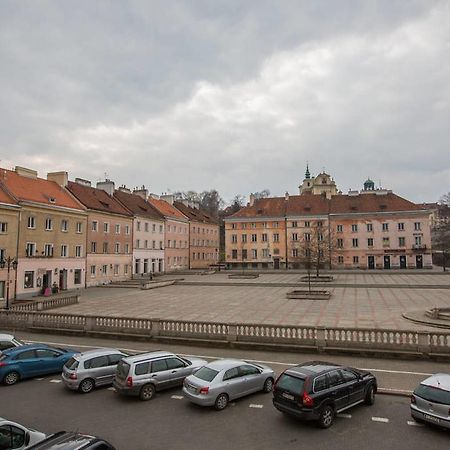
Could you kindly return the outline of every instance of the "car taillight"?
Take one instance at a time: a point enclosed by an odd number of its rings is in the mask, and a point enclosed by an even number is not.
[[[414,395],[411,395],[411,399],[409,400],[411,400],[411,404],[416,404],[416,399]]]
[[[133,380],[131,376],[129,376],[126,381],[126,385],[129,387],[132,387],[133,385]]]
[[[0,362],[0,367],[4,367],[8,365],[8,363],[6,362]]]
[[[77,375],[74,373],[73,373],[69,375],[69,379],[75,380],[77,379]]]
[[[314,403],[313,399],[305,392],[303,394],[302,400],[303,406],[309,407],[313,407]]]
[[[200,387],[199,393],[202,394],[208,394],[209,390],[209,387],[202,387],[201,389]]]

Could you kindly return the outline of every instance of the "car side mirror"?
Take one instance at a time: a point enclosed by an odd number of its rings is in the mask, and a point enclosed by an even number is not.
[[[30,434],[28,431],[25,435],[25,446],[28,446],[30,442]]]

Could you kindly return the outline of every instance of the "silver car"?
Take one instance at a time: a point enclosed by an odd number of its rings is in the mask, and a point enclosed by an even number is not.
[[[47,436],[43,433],[30,428],[25,427],[22,425],[5,419],[0,416],[0,449],[12,449],[19,450],[26,449],[35,444],[45,439]]]
[[[450,428],[450,374],[439,373],[431,376],[420,383],[411,396],[411,404],[410,406],[412,418],[418,422],[426,422],[448,428]]]
[[[118,362],[129,355],[116,349],[102,348],[87,351],[76,355],[66,362],[63,368],[62,379],[66,387],[72,390],[78,390],[83,393],[90,393],[95,387],[112,384]]]
[[[234,359],[225,359],[212,362],[201,368],[185,379],[183,387],[183,392],[188,399],[192,402],[202,406],[214,406],[216,410],[223,410],[227,406],[229,401],[260,391],[266,392],[271,392],[274,384],[275,374],[273,370],[269,367],[262,365]]]
[[[8,348],[17,347],[24,345],[24,342],[23,342],[15,337],[13,335],[0,333],[0,351],[8,349]]]
[[[151,400],[157,391],[183,385],[184,378],[189,375],[196,369],[206,364],[205,360],[192,357],[183,357],[164,351],[155,351],[136,355],[125,358],[118,364],[116,373],[113,384],[114,387],[118,393],[133,396],[137,396],[144,401]]]

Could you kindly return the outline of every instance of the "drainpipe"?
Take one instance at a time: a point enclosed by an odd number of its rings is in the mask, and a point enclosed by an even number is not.
[[[287,218],[285,215],[285,262],[285,270],[288,270],[288,239],[287,222]]]
[[[19,210],[18,219],[18,232],[17,236],[16,253],[16,257],[18,263],[19,261],[19,250],[20,234],[20,230],[22,219],[22,212],[23,211]],[[14,283],[14,300],[18,299],[17,298],[17,281],[18,275],[17,277],[18,272],[19,264],[18,264],[15,270]]]

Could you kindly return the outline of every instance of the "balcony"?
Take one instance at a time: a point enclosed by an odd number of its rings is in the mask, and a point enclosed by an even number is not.
[[[424,244],[415,244],[412,246],[412,250],[426,250],[427,248],[428,247]]]

